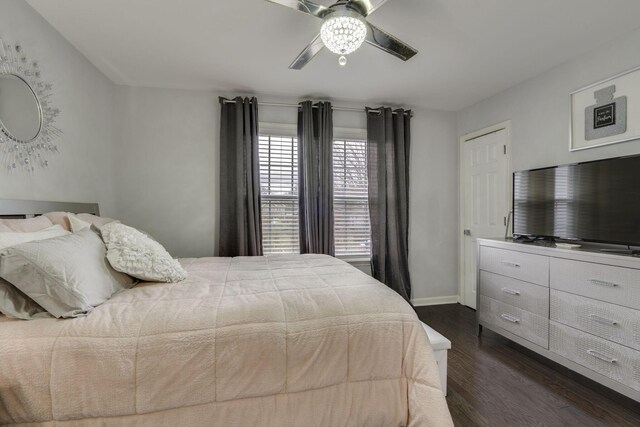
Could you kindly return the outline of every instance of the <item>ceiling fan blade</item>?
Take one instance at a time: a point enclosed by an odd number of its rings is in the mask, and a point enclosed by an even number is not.
[[[302,69],[308,62],[324,48],[324,44],[321,39],[320,34],[318,34],[305,48],[291,64],[290,63],[289,69],[293,69],[298,70]]]
[[[367,36],[365,40],[367,43],[395,56],[405,61],[411,58],[418,53],[418,51],[400,40],[372,24],[367,22],[368,29]]]
[[[327,7],[312,2],[307,0],[266,0],[266,1],[277,4],[287,7],[315,16],[319,18],[323,18],[334,11]]]
[[[360,11],[365,17],[372,13],[388,1],[386,0],[349,0],[349,3],[357,7]]]

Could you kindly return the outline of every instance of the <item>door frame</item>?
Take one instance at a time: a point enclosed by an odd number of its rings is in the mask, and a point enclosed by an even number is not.
[[[506,175],[507,179],[506,192],[507,206],[510,213],[512,210],[512,181],[510,178],[512,171],[511,126],[511,120],[507,120],[488,127],[462,135],[459,141],[459,184],[458,188],[459,198],[459,219],[458,230],[459,234],[458,243],[458,269],[459,273],[458,294],[458,302],[466,306],[465,279],[464,256],[464,215],[465,211],[464,182],[464,170],[463,168],[464,160],[463,156],[465,143],[474,139],[502,130],[506,131],[505,143],[506,147]]]

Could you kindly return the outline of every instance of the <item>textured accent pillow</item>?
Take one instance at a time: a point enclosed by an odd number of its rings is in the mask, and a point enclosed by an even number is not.
[[[0,250],[12,246],[18,245],[24,243],[41,240],[58,237],[70,234],[70,232],[65,230],[59,225],[54,225],[39,231],[31,232],[0,232]]]
[[[187,274],[178,261],[172,258],[162,245],[135,228],[116,222],[112,222],[100,228],[103,239],[107,247],[107,259],[115,270],[125,273],[131,276],[145,281],[166,282],[178,282],[187,278]]]
[[[50,317],[49,313],[32,300],[27,296],[4,279],[0,278],[0,313],[1,313],[7,316],[27,320],[40,317]]]
[[[0,219],[0,232],[33,232],[48,228],[55,224],[46,216],[37,216],[37,217],[22,219]]]
[[[113,269],[106,260],[106,248],[99,236],[90,229],[86,229],[73,234],[41,241],[25,243],[5,249],[0,254],[0,277],[8,281],[55,317],[75,317],[85,315],[95,307],[106,301],[114,294],[132,286],[134,282],[132,278]]]

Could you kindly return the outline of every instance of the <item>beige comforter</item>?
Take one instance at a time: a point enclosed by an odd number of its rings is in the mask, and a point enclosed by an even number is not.
[[[181,259],[191,277],[178,284],[143,283],[117,295],[82,319],[19,321],[0,316],[0,423],[41,423],[45,425],[254,426],[447,426],[452,424],[446,403],[440,389],[436,365],[427,337],[412,309],[393,291],[342,261],[323,255]]]

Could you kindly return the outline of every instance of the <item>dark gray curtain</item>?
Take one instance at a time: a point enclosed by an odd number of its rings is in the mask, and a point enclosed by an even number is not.
[[[299,193],[300,253],[313,253],[335,255],[333,201],[333,130],[332,107],[330,102],[321,102],[314,104],[310,101],[305,101],[300,104],[301,108],[298,114],[298,164],[299,170],[298,189]]]
[[[369,203],[372,237],[372,270],[374,277],[399,293],[405,300],[410,301],[411,287],[408,265],[408,228],[410,125],[411,111],[400,109],[393,111],[389,108],[382,107],[378,109],[366,108],[367,118],[367,160]]]
[[[221,110],[220,129],[220,223],[219,256],[258,256],[263,254],[262,239],[259,158],[258,118],[258,103],[256,98],[235,98],[233,103],[223,97],[219,98]]]

